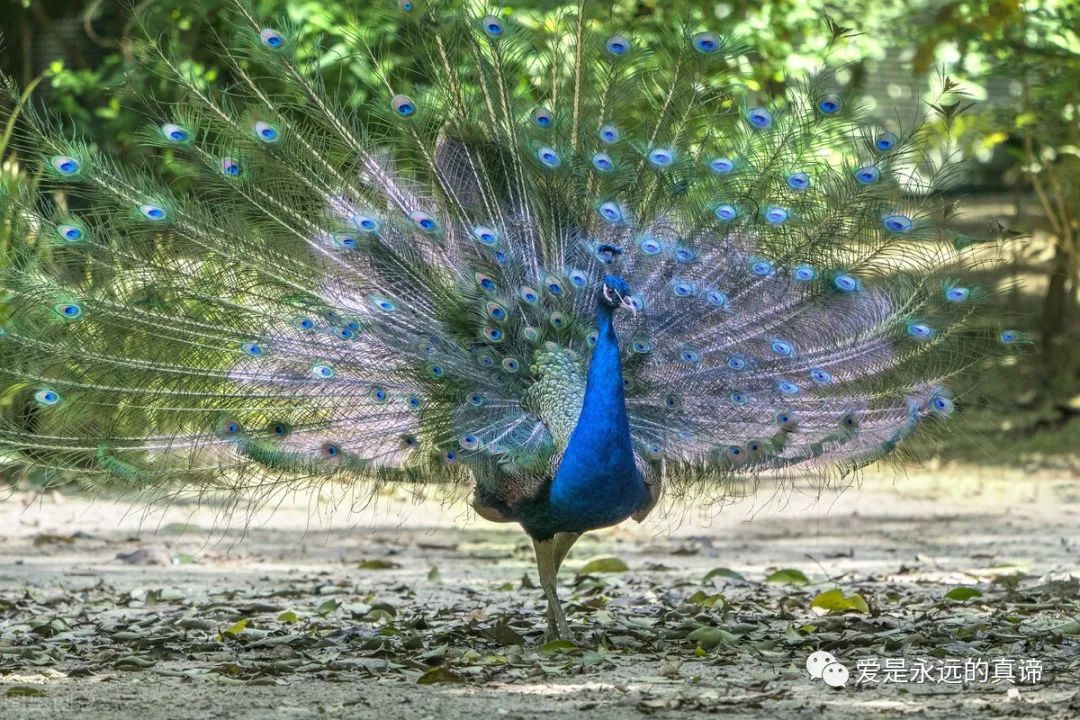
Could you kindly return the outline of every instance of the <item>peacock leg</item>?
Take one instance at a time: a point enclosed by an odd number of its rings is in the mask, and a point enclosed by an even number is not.
[[[554,538],[555,544],[554,556],[556,574],[561,567],[561,565],[571,548],[582,535],[579,533],[561,532],[556,534]]]
[[[548,625],[546,635],[546,640],[563,639],[572,639],[570,630],[557,595],[557,585],[558,563],[556,559],[557,541],[554,537],[546,540],[534,540],[534,545],[540,581],[548,603],[547,613]]]

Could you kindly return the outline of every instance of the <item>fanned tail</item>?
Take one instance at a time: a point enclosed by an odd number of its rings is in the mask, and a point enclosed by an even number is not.
[[[236,15],[250,41],[228,53],[234,82],[226,93],[205,88],[165,53],[161,58],[188,95],[182,107],[154,108],[160,120],[145,136],[157,166],[143,171],[120,167],[40,114],[27,111],[20,140],[25,156],[41,158],[45,190],[69,199],[48,210],[29,194],[3,198],[25,241],[3,280],[13,299],[0,327],[0,387],[15,409],[0,423],[0,448],[58,472],[101,474],[144,488],[167,482],[237,489],[319,477],[425,482],[474,480],[492,507],[507,508],[540,490],[580,413],[586,363],[596,336],[592,313],[602,276],[613,272],[628,281],[640,313],[619,323],[631,427],[640,461],[675,490],[723,486],[734,477],[769,472],[847,472],[889,452],[927,419],[953,412],[949,380],[998,348],[1024,339],[984,313],[988,293],[968,279],[973,261],[954,248],[949,207],[934,199],[954,159],[927,151],[932,126],[923,118],[881,126],[828,75],[792,88],[784,102],[769,104],[739,85],[739,46],[712,32],[687,27],[653,49],[639,46],[630,33],[598,37],[585,7],[555,16],[535,31],[484,8],[402,4],[397,20],[423,71],[402,79],[390,71],[361,111],[336,96],[301,59],[288,27],[264,25],[242,4]],[[360,37],[356,47],[380,67],[378,54]],[[165,168],[184,179],[175,191],[163,180]]]

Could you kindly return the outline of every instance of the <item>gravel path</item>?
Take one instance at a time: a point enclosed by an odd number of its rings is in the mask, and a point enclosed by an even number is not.
[[[223,529],[222,508],[183,506],[144,511],[124,501],[16,494],[0,502],[0,719],[135,718],[146,720],[197,718],[553,718],[722,717],[1079,717],[1080,707],[1080,482],[1058,475],[948,468],[866,476],[861,486],[842,493],[764,493],[716,511],[685,508],[675,517],[593,533],[576,546],[563,570],[561,589],[578,642],[542,645],[543,602],[535,582],[530,545],[518,529],[472,519],[459,507],[388,492],[351,514],[347,498],[288,497],[275,511]],[[847,686],[835,689],[809,677],[803,663],[813,651],[827,650],[851,672]],[[953,685],[939,680],[966,667],[977,681]],[[989,673],[1013,674],[1016,681],[980,682],[984,660]],[[900,679],[897,662],[924,682]],[[889,660],[895,682],[881,683]]]

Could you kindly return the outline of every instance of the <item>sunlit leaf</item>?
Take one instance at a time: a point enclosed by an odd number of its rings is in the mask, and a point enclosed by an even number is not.
[[[785,568],[776,571],[765,578],[765,583],[795,585],[799,586],[809,584],[810,581],[804,573],[797,569],[789,568]]]

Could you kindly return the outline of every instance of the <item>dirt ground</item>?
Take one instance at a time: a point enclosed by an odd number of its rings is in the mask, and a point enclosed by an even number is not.
[[[766,492],[716,511],[691,508],[680,516],[593,533],[574,547],[560,580],[577,643],[542,643],[543,601],[535,582],[531,546],[516,527],[487,524],[457,507],[387,493],[357,512],[299,494],[275,509],[222,531],[221,508],[178,505],[147,512],[124,501],[16,494],[0,502],[0,718],[138,718],[142,720],[197,718],[680,718],[706,716],[791,718],[940,717],[1074,718],[1080,716],[1080,480],[1056,474],[947,468],[871,475],[845,493]],[[919,681],[856,682],[857,663],[884,665],[887,660],[932,668],[984,660],[993,667],[1028,668],[1027,678],[947,683],[932,671]],[[825,649],[851,672],[847,686],[835,689],[806,674],[806,658]]]

